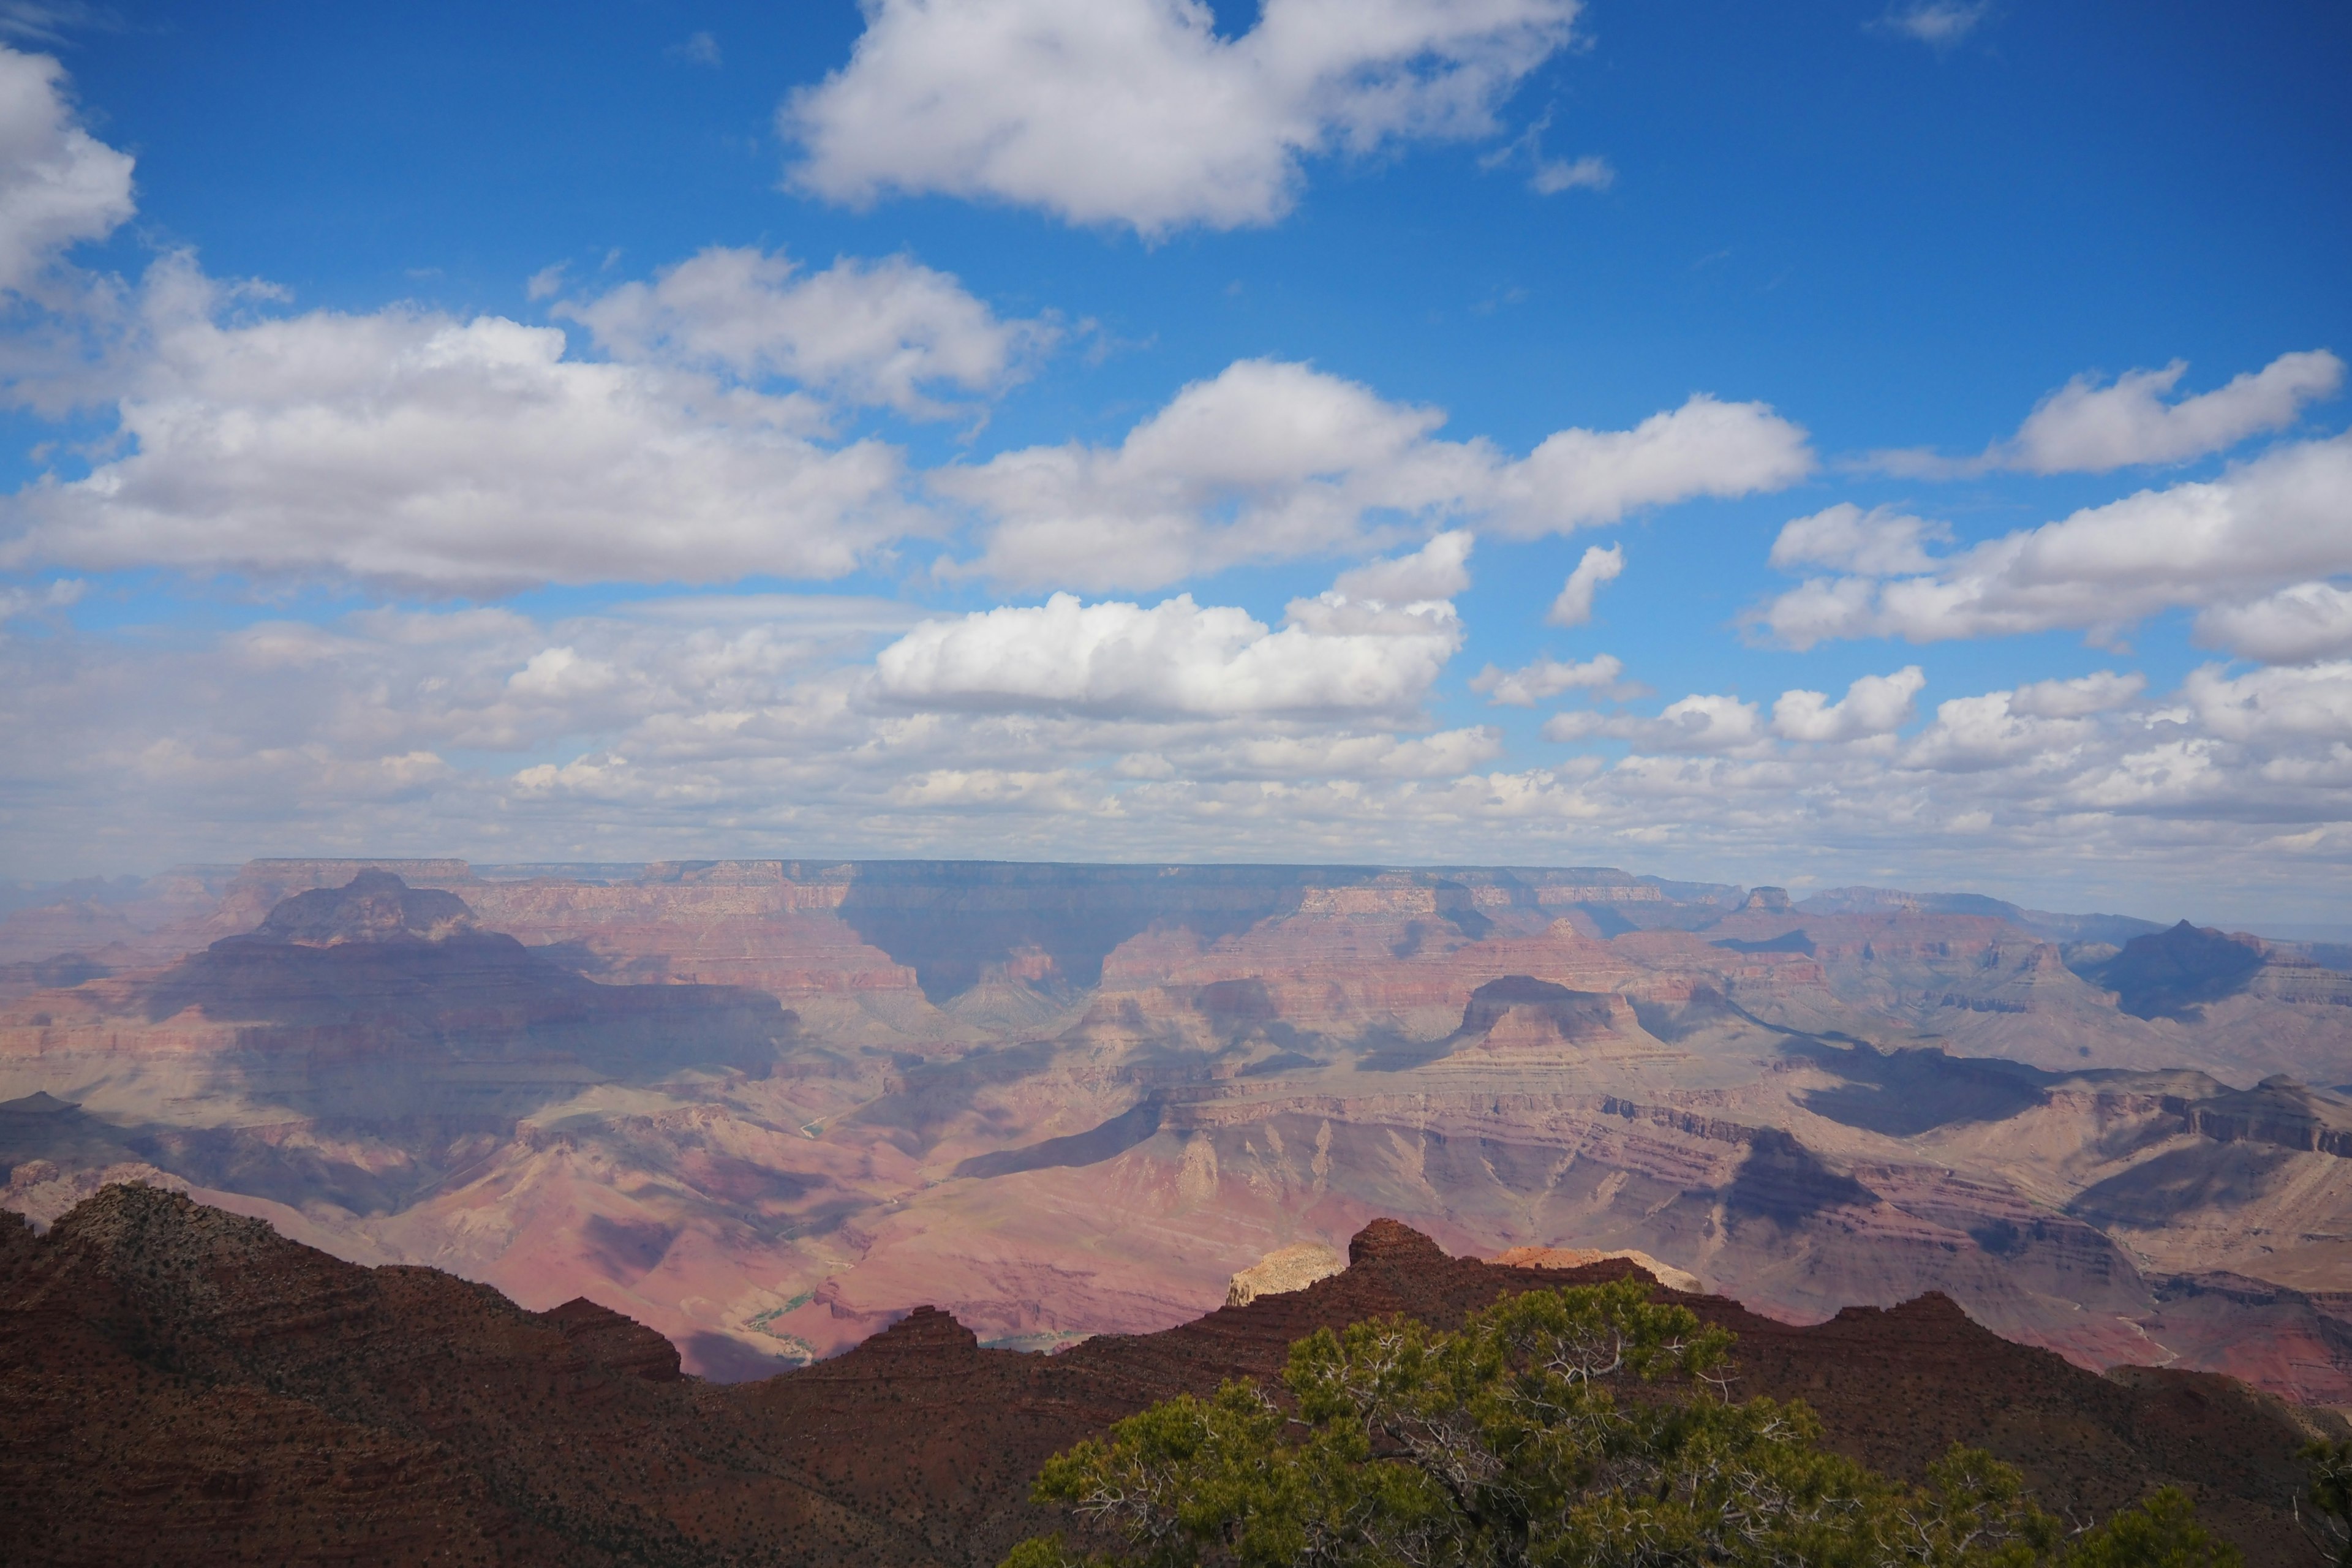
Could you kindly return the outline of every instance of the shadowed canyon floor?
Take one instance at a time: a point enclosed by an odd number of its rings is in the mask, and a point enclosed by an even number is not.
[[[1400,1311],[1447,1327],[1505,1291],[1623,1277],[1622,1260],[1558,1271],[1455,1259],[1408,1227],[1380,1220],[1352,1237],[1345,1271],[1148,1336],[1106,1335],[1054,1356],[983,1349],[952,1315],[922,1306],[844,1356],[763,1381],[723,1385],[680,1377],[676,1351],[653,1332],[583,1300],[533,1314],[485,1288],[417,1267],[360,1268],[278,1237],[268,1227],[150,1187],[108,1186],[37,1237],[15,1216],[0,1216],[0,1558],[50,1563],[869,1563],[919,1568],[992,1564],[1014,1541],[1053,1522],[1025,1500],[1027,1481],[1045,1457],[1150,1402],[1240,1375],[1271,1378],[1290,1342],[1315,1329]],[[1715,1296],[1672,1296],[1738,1335],[1736,1390],[1811,1402],[1835,1448],[1913,1479],[1953,1441],[1981,1445],[2021,1468],[2042,1504],[2079,1519],[2104,1516],[2168,1482],[2189,1490],[2204,1521],[2263,1568],[2314,1560],[2288,1505],[2302,1480],[2295,1448],[2346,1426],[2212,1374],[2139,1370],[2102,1377],[1989,1333],[1941,1298],[1845,1312],[1812,1328],[1776,1323]]]
[[[583,1297],[660,1331],[699,1376],[752,1378],[846,1350],[929,1300],[993,1345],[1037,1349],[1181,1324],[1224,1300],[1232,1276],[1286,1246],[1339,1246],[1374,1216],[1395,1215],[1464,1254],[1527,1247],[1640,1252],[1761,1313],[1800,1323],[1940,1291],[1981,1325],[2095,1369],[2132,1363],[2221,1370],[2305,1404],[2352,1405],[2352,1104],[2323,1086],[2352,1083],[2352,983],[2335,952],[2178,926],[1855,889],[1808,900],[1601,870],[746,863],[476,870],[460,862],[270,862],[185,870],[0,920],[0,1202],[46,1225],[116,1177],[172,1185],[356,1262],[432,1265],[542,1309]]]

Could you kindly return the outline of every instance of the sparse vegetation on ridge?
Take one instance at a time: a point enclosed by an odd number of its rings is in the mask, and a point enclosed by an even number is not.
[[[1731,1336],[1633,1280],[1507,1295],[1449,1333],[1402,1316],[1320,1330],[1292,1346],[1281,1399],[1253,1381],[1229,1381],[1213,1396],[1167,1399],[1054,1458],[1036,1479],[1033,1500],[1069,1510],[1088,1531],[1120,1544],[1087,1552],[1057,1534],[1022,1542],[1002,1568],[1670,1568],[1714,1563],[1746,1568],[2235,1568],[2240,1553],[2197,1525],[2188,1497],[2168,1488],[2094,1528],[2074,1530],[2034,1505],[2018,1471],[1979,1449],[1955,1447],[1932,1467],[1923,1487],[1891,1479],[1821,1447],[1822,1426],[1803,1403],[1729,1397]]]

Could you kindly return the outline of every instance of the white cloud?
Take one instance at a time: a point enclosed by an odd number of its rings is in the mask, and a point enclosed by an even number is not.
[[[1422,604],[1405,611],[1357,604],[1335,593],[1291,605],[1290,624],[1276,632],[1238,608],[1197,605],[1187,594],[1149,608],[1122,601],[1084,605],[1073,595],[1056,594],[1043,606],[1001,608],[920,625],[877,656],[880,690],[892,700],[929,708],[1039,710],[1148,717],[1406,710],[1417,702],[1461,642],[1461,626],[1450,604]]]
[[[2352,663],[2235,675],[2216,665],[2161,698],[2126,695],[2132,677],[2102,675],[2056,696],[2030,687],[1951,700],[1903,746],[1791,743],[1736,697],[1687,698],[1656,719],[1610,723],[1632,752],[1513,767],[1487,727],[1412,734],[1379,711],[1155,713],[912,706],[888,699],[870,662],[888,607],[839,616],[799,595],[684,597],[555,620],[505,607],[372,611],[321,626],[283,621],[164,646],[60,625],[51,635],[0,641],[0,732],[44,738],[6,754],[9,791],[43,807],[0,816],[0,850],[27,876],[281,853],[463,854],[483,862],[832,852],[869,856],[1590,864],[1786,883],[1793,868],[1850,881],[1900,863],[1905,886],[1974,886],[2031,903],[2216,920],[2226,908],[2316,921],[2352,865]]]
[[[1865,511],[1853,503],[1840,503],[1817,513],[1785,523],[1770,551],[1769,564],[1782,570],[1803,565],[1820,565],[1870,575],[1889,575],[1933,571],[1935,563],[1926,551],[1927,542],[1948,542],[1952,535],[1948,524],[1898,512],[1885,505]]]
[[[508,679],[508,691],[526,700],[571,700],[599,695],[613,689],[621,677],[611,664],[591,658],[582,658],[573,647],[567,646],[543,649],[532,656],[523,668]]]
[[[1508,673],[1490,664],[1468,683],[1472,689],[1488,694],[1493,704],[1528,707],[1570,689],[1590,689],[1610,694],[1622,690],[1618,682],[1623,668],[1621,659],[1605,653],[1587,661],[1570,663],[1544,658]]]
[[[2330,352],[2284,353],[2260,372],[2241,374],[2221,388],[2170,404],[2163,402],[2186,371],[2186,362],[2176,360],[2161,371],[2130,371],[2104,387],[2088,376],[2078,376],[2037,406],[2015,437],[2011,465],[2032,472],[2103,471],[2129,465],[2182,461],[2231,447],[2251,435],[2292,425],[2307,402],[2336,393],[2343,382],[2345,363]]]
[[[2352,594],[2325,582],[2305,582],[2249,603],[2214,605],[2201,612],[2195,622],[2195,637],[2201,645],[2221,647],[2248,658],[2276,664],[2294,664],[2352,653]]]
[[[566,359],[563,333],[489,316],[468,321],[399,307],[363,316],[326,311],[223,324],[221,288],[173,259],[150,273],[146,353],[119,406],[122,434],[135,448],[74,481],[46,478],[0,503],[0,563],[111,567],[152,566],[359,579],[436,592],[494,592],[536,583],[615,580],[715,582],[757,574],[835,577],[908,525],[896,451],[872,440],[828,449],[809,438],[820,414],[804,397],[763,395],[683,371]]]
[[[64,252],[79,243],[103,238],[132,215],[132,158],[95,140],[80,126],[63,89],[65,72],[54,58],[23,53],[0,44],[0,292],[36,292],[43,275]]]
[[[1382,733],[1320,732],[1215,741],[1192,746],[1170,746],[1121,758],[1116,771],[1124,777],[1160,780],[1181,777],[1205,780],[1248,779],[1287,781],[1339,778],[1453,779],[1504,754],[1501,731],[1484,725],[1411,737]]]
[[[1883,16],[1878,24],[1882,28],[1905,35],[1939,48],[1959,42],[1987,18],[1991,9],[1990,0],[1916,0],[1911,4],[1897,6]]]
[[[1541,195],[1553,195],[1573,189],[1608,190],[1614,184],[1615,170],[1604,157],[1588,154],[1570,160],[1538,160],[1528,182],[1530,188]]]
[[[1489,172],[1523,160],[1530,166],[1528,187],[1539,195],[1549,195],[1577,188],[1605,190],[1613,185],[1616,171],[1604,157],[1590,154],[1570,159],[1546,156],[1542,140],[1551,122],[1550,110],[1545,111],[1511,142],[1479,157],[1478,167]]]
[[[2016,692],[2003,690],[1948,700],[1938,705],[1935,721],[1918,734],[1904,751],[1901,760],[1909,767],[1961,774],[2011,765],[2044,769],[2074,762],[2076,745],[2095,732],[2093,726],[2078,719],[2053,718],[2019,710]]]
[[[1772,731],[1785,739],[1811,742],[1847,742],[1889,735],[1914,716],[1913,700],[1927,683],[1923,671],[1915,664],[1886,676],[1866,675],[1852,682],[1844,698],[1832,704],[1824,693],[1797,689],[1783,692],[1773,707]]]
[[[58,579],[40,587],[13,585],[0,586],[0,629],[9,621],[21,616],[62,609],[79,603],[88,584],[78,579]]]
[[[1226,39],[1199,0],[874,0],[848,65],[795,93],[779,113],[780,131],[805,152],[790,176],[803,190],[858,205],[888,192],[948,194],[1039,207],[1076,224],[1125,224],[1150,237],[1194,223],[1220,229],[1272,222],[1291,207],[1303,179],[1303,159],[1331,151],[1363,153],[1402,139],[1491,134],[1493,108],[1524,75],[1570,41],[1576,0],[1266,0],[1249,32]]]
[[[2034,718],[2075,719],[2120,707],[2137,697],[2146,688],[2146,677],[2137,671],[2126,673],[2102,670],[2079,678],[2038,681],[2020,687],[2011,695],[2010,708],[2020,714]]]
[[[2352,742],[2352,661],[2340,660],[2295,668],[2263,668],[2235,677],[2225,676],[2218,666],[2205,666],[2192,672],[2183,685],[2183,693],[2205,728],[2217,736],[2234,742],[2274,742],[2310,739],[2340,743]]]
[[[1398,605],[1450,598],[1466,590],[1471,584],[1466,563],[1475,540],[1468,531],[1453,531],[1436,534],[1420,551],[1392,559],[1377,561],[1342,573],[1335,582],[1335,591],[1347,597]]]
[[[843,399],[928,416],[952,412],[929,391],[943,384],[971,393],[993,392],[1018,376],[1055,332],[1045,321],[1003,321],[952,277],[898,256],[876,261],[844,257],[825,270],[804,275],[782,253],[714,246],[643,282],[630,282],[592,300],[559,304],[554,314],[581,321],[615,359],[720,369],[745,379],[783,377]]]
[[[1496,522],[1503,531],[1524,538],[1620,520],[1632,510],[1701,497],[1727,498],[1785,488],[1810,475],[1814,462],[1803,430],[1759,403],[1726,403],[1697,394],[1675,410],[1653,415],[1630,431],[1562,430],[1546,438],[1528,458],[1499,470],[1495,482]]]
[[[1365,513],[1377,506],[1411,514],[1442,514],[1476,482],[1490,460],[1483,450],[1429,440],[1442,415],[1383,402],[1363,386],[1293,363],[1243,360],[1209,381],[1188,384],[1165,408],[1136,426],[1116,449],[1069,445],[1013,450],[981,465],[934,471],[933,488],[972,505],[993,521],[975,571],[1010,584],[1069,584],[1083,587],[1155,586],[1234,563],[1337,552],[1360,543]]]
[[[1639,748],[1658,752],[1759,754],[1770,742],[1755,704],[1730,696],[1693,694],[1666,706],[1656,718],[1576,710],[1555,715],[1543,725],[1543,737],[1559,742],[1600,738],[1629,741]]]
[[[1915,575],[1815,578],[1769,602],[1750,617],[1781,641],[1801,648],[1832,637],[1901,637],[1915,642],[2033,632],[2059,627],[2116,628],[2163,609],[2235,604],[2283,584],[2352,572],[2352,435],[2278,447],[2211,479],[2147,490],[2032,530],[2015,531],[1930,563],[1933,570]]]
[[[2345,381],[2344,361],[2326,350],[2284,353],[2259,372],[2242,373],[2221,388],[2169,403],[2164,401],[2184,375],[2188,362],[2177,360],[2161,369],[2127,371],[2108,384],[2091,374],[2078,375],[2041,401],[2012,437],[1973,458],[1951,459],[1925,449],[1874,453],[1870,464],[1895,474],[1928,478],[1954,478],[2006,468],[2042,474],[2108,471],[2128,466],[2184,462],[2233,447],[2252,436],[2293,426],[2308,403],[2334,395]]]
[[[1606,548],[1596,546],[1588,547],[1547,612],[1546,620],[1550,625],[1566,628],[1581,626],[1591,621],[1595,595],[1600,586],[1616,579],[1623,570],[1622,546],[1612,545]]]
[[[1441,412],[1386,402],[1365,386],[1297,363],[1249,359],[1187,387],[1111,448],[1074,444],[1009,451],[982,464],[934,470],[933,488],[978,510],[989,523],[982,556],[961,569],[1014,584],[1150,588],[1229,566],[1361,549],[1400,525],[1476,517],[1517,538],[1619,521],[1631,510],[1706,496],[1732,496],[1794,482],[1811,468],[1804,433],[1758,404],[1726,404],[1700,395],[1626,432],[1559,431],[1517,462],[1481,438],[1459,443],[1434,439]]]

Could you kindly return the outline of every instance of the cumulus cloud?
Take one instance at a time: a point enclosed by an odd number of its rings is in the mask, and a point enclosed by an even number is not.
[[[1624,666],[1617,657],[1604,654],[1582,662],[1565,662],[1544,658],[1508,673],[1490,664],[1470,681],[1471,689],[1486,693],[1493,704],[1527,707],[1571,689],[1587,689],[1608,695],[1632,695],[1634,689],[1619,684]]]
[[[1866,675],[1852,682],[1843,697],[1833,703],[1825,693],[1803,689],[1785,690],[1773,705],[1769,723],[1757,705],[1728,695],[1693,694],[1667,705],[1656,716],[1575,710],[1554,715],[1542,728],[1545,738],[1557,742],[1606,739],[1629,742],[1639,751],[1672,753],[1714,753],[1757,757],[1769,755],[1774,739],[1822,744],[1885,742],[1914,716],[1913,700],[1927,683],[1921,668],[1913,665],[1886,676]],[[1498,693],[1511,678],[1495,682]]]
[[[2326,582],[2305,582],[2246,603],[2214,605],[2199,614],[2193,630],[2199,644],[2227,648],[2243,657],[2274,664],[2294,664],[2352,653],[2352,594]]]
[[[1845,696],[1832,704],[1825,693],[1803,689],[1786,690],[1773,707],[1772,729],[1776,734],[1792,741],[1822,743],[1845,742],[1888,736],[1914,717],[1913,700],[1927,683],[1923,671],[1915,664],[1886,676],[1866,675],[1852,682]]]
[[[2243,373],[2212,392],[2166,402],[2188,369],[2186,361],[2175,360],[2162,369],[2129,371],[2106,383],[2095,375],[2078,375],[2040,402],[2011,439],[1996,442],[1979,457],[1953,460],[1924,449],[1874,453],[1873,464],[1896,474],[1941,479],[2006,469],[2035,473],[2104,472],[2128,466],[2184,462],[2234,447],[2253,435],[2291,426],[2309,403],[2334,395],[2344,384],[2345,363],[2332,352],[2318,350],[2284,353],[2259,372]]]
[[[1820,512],[1785,523],[1769,553],[1769,564],[1784,571],[1811,564],[1871,575],[1890,575],[1933,571],[1936,563],[1927,551],[1927,542],[1948,542],[1952,535],[1948,524],[1905,514],[1885,505],[1865,510],[1851,503],[1840,503]]]
[[[2284,353],[2259,372],[2241,374],[2221,388],[2168,404],[2164,401],[2188,368],[2179,359],[2161,370],[2129,372],[2104,387],[2093,378],[2080,375],[2038,405],[2016,434],[2011,465],[2034,473],[2103,471],[2129,465],[2182,461],[2229,447],[2254,434],[2292,425],[2306,403],[2336,393],[2343,382],[2345,363],[2331,352]]]
[[[651,282],[631,281],[593,299],[558,304],[553,313],[583,323],[614,359],[724,371],[745,380],[784,377],[839,400],[890,407],[909,415],[936,416],[954,411],[934,395],[941,387],[988,394],[1015,379],[1055,333],[1046,321],[1003,321],[951,277],[899,256],[874,261],[843,257],[823,271],[803,274],[787,256],[751,248],[714,247],[657,272]]]
[[[1668,705],[1654,718],[1580,710],[1558,714],[1545,722],[1542,732],[1546,739],[1560,742],[1599,738],[1629,741],[1641,749],[1654,752],[1759,754],[1770,742],[1756,705],[1730,696],[1693,694]]]
[[[1076,444],[1017,449],[982,463],[935,470],[932,488],[975,509],[987,522],[981,557],[959,568],[1014,584],[1145,589],[1228,566],[1360,549],[1402,518],[1421,524],[1474,517],[1513,538],[1616,521],[1633,510],[1706,496],[1735,496],[1791,484],[1812,467],[1804,432],[1758,404],[1726,404],[1700,395],[1626,432],[1559,431],[1516,462],[1481,438],[1459,443],[1435,438],[1442,412],[1384,401],[1366,386],[1293,363],[1249,359],[1185,388],[1112,448]]]
[[[1500,731],[1487,725],[1417,736],[1339,731],[1234,739],[1214,738],[1189,744],[1168,745],[1120,758],[1114,770],[1118,776],[1160,781],[1180,778],[1205,780],[1253,779],[1287,782],[1307,779],[1450,779],[1501,757],[1505,748]]]
[[[0,293],[36,293],[45,272],[73,245],[105,237],[132,215],[132,158],[90,137],[65,96],[63,68],[51,57],[24,53],[0,44]]]
[[[1629,431],[1562,430],[1548,437],[1525,459],[1496,474],[1494,507],[1498,528],[1515,537],[1533,537],[1591,524],[1617,521],[1634,510],[1702,497],[1727,498],[1785,488],[1809,476],[1815,463],[1804,431],[1759,403],[1726,403],[1697,394],[1677,409],[1653,415]]]
[[[1908,767],[1950,773],[1976,773],[2006,766],[2047,769],[2074,763],[2078,744],[2096,731],[2080,718],[2032,712],[2018,701],[2019,693],[2004,690],[1948,700],[1938,705],[1936,719],[1906,746],[1901,758]]]
[[[1931,570],[1908,575],[1817,577],[1773,599],[1749,617],[1779,640],[1801,648],[1834,637],[1900,637],[1915,642],[2014,634],[2062,627],[2116,628],[2164,609],[2238,605],[2279,584],[2352,572],[2352,436],[2280,446],[2211,479],[2149,489],[2034,529],[2018,531],[1928,563]]]
[[[1973,885],[2042,905],[2179,914],[2179,890],[2314,921],[2352,859],[2352,661],[2241,673],[2216,664],[2161,697],[2115,673],[1946,700],[1918,735],[1899,745],[1789,742],[1755,706],[1719,695],[1684,700],[1655,721],[1614,721],[1626,752],[1513,765],[1489,727],[1412,733],[1381,711],[1156,713],[908,704],[883,691],[873,652],[904,628],[903,608],[870,603],[850,614],[808,595],[685,595],[557,619],[507,607],[367,611],[324,626],[272,622],[165,647],[60,624],[52,635],[0,640],[0,732],[44,737],[6,755],[11,790],[47,804],[0,819],[0,847],[29,876],[278,853],[463,854],[488,862],[803,853],[812,842],[862,855],[1596,864],[1670,870],[1669,853],[1712,875],[1786,881],[1792,867],[1853,880],[1899,862],[1910,886]]]
[[[2074,719],[2117,708],[2137,697],[2146,689],[2146,677],[2137,671],[2122,673],[2102,670],[2079,678],[2043,680],[2021,686],[2011,696],[2009,707],[2015,712],[2033,718]]]
[[[1235,38],[1220,37],[1209,8],[1194,0],[874,0],[849,62],[820,83],[796,91],[779,112],[779,130],[803,151],[789,177],[803,191],[861,205],[887,193],[937,193],[1039,207],[1074,223],[1126,225],[1149,237],[1193,224],[1220,229],[1271,223],[1296,202],[1306,158],[1329,152],[1365,153],[1399,140],[1491,134],[1494,108],[1523,77],[1571,40],[1577,0],[1381,0],[1336,7],[1329,0],[1265,0],[1255,26]]]
[[[2352,743],[2352,661],[2337,660],[2294,668],[2273,668],[2230,677],[2212,665],[2192,671],[2183,685],[2182,692],[2204,728],[2226,741],[2275,743],[2308,740]]]
[[[1469,531],[1456,530],[1437,534],[1419,551],[1395,558],[1373,562],[1340,574],[1335,584],[1335,591],[1347,597],[1400,605],[1450,598],[1466,590],[1471,584],[1466,563],[1475,540]]]
[[[1450,604],[1424,604],[1396,611],[1354,604],[1336,593],[1292,605],[1291,624],[1276,632],[1238,608],[1197,605],[1188,594],[1148,608],[1129,602],[1083,604],[1074,595],[1056,594],[1043,606],[998,608],[951,620],[927,621],[883,650],[875,664],[881,691],[893,700],[924,707],[1036,710],[1149,717],[1405,710],[1419,700],[1462,640],[1461,626]]]
[[[1586,624],[1591,617],[1595,595],[1601,585],[1617,579],[1624,568],[1622,546],[1588,547],[1547,612],[1546,622],[1556,626],[1573,627]]]
[[[18,585],[0,586],[0,629],[5,629],[6,623],[18,617],[61,610],[79,602],[88,584],[78,579],[57,579],[42,586]]]
[[[908,524],[897,452],[870,439],[830,448],[811,438],[820,414],[803,396],[762,395],[680,369],[570,360],[560,330],[398,307],[362,316],[329,311],[224,321],[222,290],[181,259],[157,267],[147,289],[146,350],[118,409],[128,454],[100,463],[83,479],[47,477],[0,503],[0,563],[186,569],[353,578],[434,592],[489,593],[542,582],[730,580],[755,573],[835,578]]]

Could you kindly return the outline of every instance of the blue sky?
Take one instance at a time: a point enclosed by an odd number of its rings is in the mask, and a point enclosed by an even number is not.
[[[291,7],[0,5],[0,378],[1,873],[40,878],[277,853],[457,853],[493,861],[754,853],[1594,863],[1800,889],[1872,881],[2270,925],[2342,921],[2352,795],[2352,447],[2346,440],[2348,18],[2315,6],[1569,5],[1567,0],[1189,7],[1155,0],[892,0],[872,6]]]

